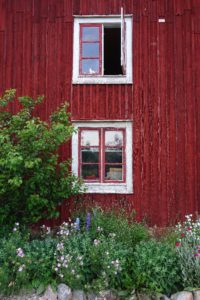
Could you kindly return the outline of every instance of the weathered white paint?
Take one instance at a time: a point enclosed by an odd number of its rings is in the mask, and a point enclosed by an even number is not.
[[[110,127],[115,128],[124,128],[126,131],[126,149],[125,147],[126,155],[126,183],[100,183],[94,182],[84,184],[86,188],[86,193],[107,193],[128,194],[133,193],[133,185],[132,162],[132,157],[133,153],[132,148],[132,122],[128,120],[124,121],[120,121],[116,120],[112,121],[100,121],[96,120],[94,121],[85,122],[83,121],[72,121],[75,128],[88,127],[97,128],[101,127],[102,128]],[[76,175],[78,175],[78,133],[74,133],[72,137],[72,172]]]
[[[107,76],[109,75],[103,76],[105,75],[81,76],[79,74],[79,66],[80,44],[80,24],[96,23],[99,24],[121,24],[121,16],[109,16],[105,17],[100,16],[96,17],[79,16],[74,18],[74,24],[73,55],[73,70],[72,83],[75,84],[129,84],[133,83],[132,78],[132,16],[124,16],[126,25],[126,67],[127,65],[126,71],[126,75],[121,75],[113,76],[114,75]]]
[[[165,18],[159,18],[158,21],[160,23],[165,23]]]

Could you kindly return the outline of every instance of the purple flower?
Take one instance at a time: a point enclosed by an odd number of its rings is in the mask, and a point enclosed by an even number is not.
[[[20,257],[24,257],[25,256],[22,248],[18,248],[17,251],[17,256]]]
[[[91,217],[90,213],[87,213],[86,220],[86,230],[88,231],[90,229],[91,221]]]

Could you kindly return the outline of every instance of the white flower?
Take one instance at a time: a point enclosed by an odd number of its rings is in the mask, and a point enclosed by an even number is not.
[[[100,241],[96,239],[94,241],[94,245],[96,246],[100,244]]]
[[[25,267],[24,263],[23,265],[20,266],[18,270],[18,272],[22,272]]]
[[[103,230],[104,229],[99,226],[97,228],[98,233],[99,232],[102,232]]]

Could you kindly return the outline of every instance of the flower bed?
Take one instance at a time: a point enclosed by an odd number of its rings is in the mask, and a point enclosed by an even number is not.
[[[122,214],[116,215],[112,212],[104,213],[98,209],[94,209],[85,215],[79,215],[72,221],[65,222],[58,228],[53,230],[44,226],[34,235],[27,231],[20,229],[20,225],[16,223],[13,231],[5,235],[0,240],[0,292],[6,295],[20,292],[22,290],[33,290],[38,294],[43,293],[49,284],[55,289],[60,283],[67,284],[72,290],[82,290],[86,293],[98,293],[103,290],[112,290],[113,294],[124,299],[134,292],[137,296],[142,293],[151,294],[163,293],[168,296],[187,287],[194,288],[200,287],[200,221],[192,221],[192,216],[187,216],[185,222],[177,224],[176,231],[158,240],[151,236],[146,225],[135,222],[131,222]]]

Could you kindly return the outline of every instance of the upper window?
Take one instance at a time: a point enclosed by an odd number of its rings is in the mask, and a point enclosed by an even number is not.
[[[75,17],[74,26],[74,45],[73,68],[73,83],[112,83],[132,83],[132,18],[127,16],[125,17],[122,15],[118,17],[111,16],[109,17]]]
[[[74,124],[78,131],[72,136],[72,169],[74,173],[82,178],[87,188],[87,192],[100,193],[132,193],[132,125],[130,121],[117,121],[111,122],[107,121],[103,122],[96,121],[96,122],[91,121],[89,122],[75,122]]]

